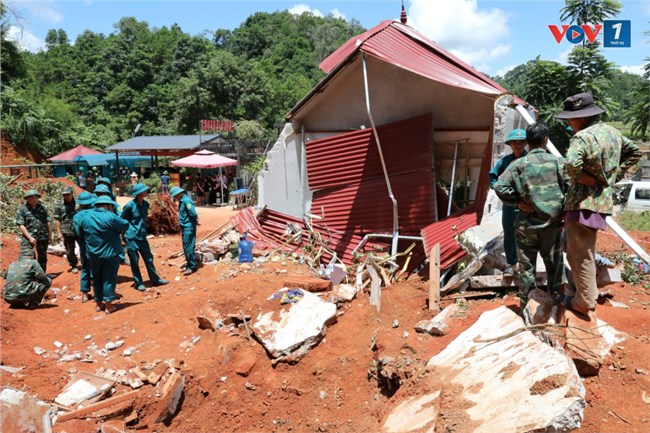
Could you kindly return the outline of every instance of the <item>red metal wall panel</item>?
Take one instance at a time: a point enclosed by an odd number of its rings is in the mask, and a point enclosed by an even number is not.
[[[478,224],[479,218],[478,206],[471,206],[451,215],[443,220],[436,222],[425,227],[421,231],[425,251],[428,255],[435,244],[440,243],[441,268],[445,269],[464,256],[465,252],[457,242],[455,237],[470,228]]]
[[[314,192],[312,200],[311,213],[321,216],[321,210],[324,209],[324,219],[322,223],[335,230],[343,232],[351,232],[360,234],[377,233],[392,233],[393,223],[393,205],[388,195],[387,187],[384,179],[380,178],[337,188],[330,188]],[[400,234],[409,235],[418,235],[420,228],[429,224],[434,219],[432,175],[430,171],[420,171],[413,173],[390,177],[393,192],[398,204]]]
[[[379,154],[374,135],[371,128],[342,134],[306,143],[307,170],[309,186],[311,190],[340,186],[384,177]],[[381,126],[377,129],[387,170],[390,176],[420,170],[431,170],[433,134],[431,113]]]

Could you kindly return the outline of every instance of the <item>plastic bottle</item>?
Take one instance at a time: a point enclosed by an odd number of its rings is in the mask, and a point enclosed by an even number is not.
[[[248,241],[246,237],[246,233],[245,232],[242,238],[239,243],[239,262],[242,263],[253,262],[252,249],[252,244]]]

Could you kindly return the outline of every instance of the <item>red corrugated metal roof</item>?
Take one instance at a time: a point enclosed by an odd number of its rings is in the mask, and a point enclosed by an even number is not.
[[[374,135],[371,128],[311,141],[306,144],[308,179],[310,189],[314,190],[356,183],[361,181],[384,177]],[[431,113],[421,116],[377,127],[388,174],[393,175],[422,170],[431,170],[433,134]]]
[[[73,148],[47,159],[49,161],[73,161],[75,157],[82,155],[97,154],[102,154],[104,153],[87,147],[82,145],[78,146]]]
[[[499,95],[508,91],[501,86],[477,71],[432,41],[422,35],[410,27],[394,21],[384,21],[377,26],[361,35],[352,38],[333,53],[320,64],[321,69],[328,73],[340,64],[350,58],[358,51],[365,52],[382,60],[423,76],[449,85],[487,94]]]
[[[248,232],[247,238],[255,243],[255,250],[268,251],[278,248],[284,252],[298,252],[307,244],[306,234],[301,243],[297,240],[285,245],[290,237],[285,234],[287,223],[294,223],[302,228],[306,228],[303,221],[294,217],[278,212],[266,209],[259,215],[259,219],[255,218],[252,208],[246,208],[230,219],[240,233]],[[351,264],[353,260],[352,252],[362,240],[362,236],[351,233],[341,233],[321,224],[317,223],[311,225],[327,246],[336,252],[338,257],[346,264]],[[365,245],[371,248],[387,248],[389,242],[373,241]],[[328,253],[324,253],[326,260],[331,257]]]

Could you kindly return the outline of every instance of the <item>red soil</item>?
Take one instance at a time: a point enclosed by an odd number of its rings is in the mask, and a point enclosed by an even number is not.
[[[48,272],[60,273],[52,285],[62,290],[53,304],[54,292],[48,292],[47,306],[34,311],[9,309],[2,304],[2,364],[26,368],[15,374],[0,374],[1,385],[23,388],[47,401],[53,400],[69,379],[70,371],[96,372],[98,368],[127,369],[158,359],[181,359],[186,380],[180,410],[169,425],[148,423],[140,432],[312,432],[316,431],[357,432],[378,431],[386,413],[413,391],[422,365],[476,320],[481,313],[501,305],[514,306],[517,302],[513,294],[494,300],[469,301],[462,316],[454,319],[450,335],[436,338],[415,333],[413,326],[431,315],[427,310],[428,283],[406,282],[382,290],[380,313],[368,305],[368,293],[340,308],[337,322],[328,328],[325,339],[296,364],[273,364],[260,344],[249,341],[243,328],[236,332],[199,330],[195,316],[210,309],[225,314],[242,312],[255,318],[268,297],[280,288],[287,275],[308,275],[306,267],[291,262],[269,262],[245,271],[237,264],[207,265],[194,274],[174,281],[180,270],[162,262],[181,247],[178,235],[153,238],[151,242],[158,271],[172,283],[143,294],[132,289],[129,267],[120,266],[118,290],[122,308],[111,316],[95,312],[92,304],[66,298],[78,293],[78,276],[68,273],[64,258],[49,256]],[[650,396],[650,310],[650,289],[617,283],[610,288],[615,300],[630,305],[628,310],[599,304],[597,315],[629,336],[617,346],[598,376],[586,379],[588,405],[581,433],[645,433],[650,431],[650,409],[642,399],[643,390]],[[126,345],[91,364],[78,362],[62,363],[35,355],[33,348],[38,345],[53,354],[55,339],[75,350],[85,350],[91,341],[101,345],[121,338]],[[376,339],[377,356],[412,362],[398,367],[398,374],[405,379],[401,388],[390,399],[381,393],[376,380],[367,377],[375,355],[370,345]],[[54,432],[83,433],[98,430],[94,420],[79,420],[55,424]],[[11,261],[18,251],[12,236],[3,236],[2,260]],[[201,230],[206,232],[221,225],[226,220],[203,214]],[[197,335],[202,338],[187,351],[179,345]],[[138,349],[131,357],[122,357],[122,350],[132,345]],[[141,403],[139,415],[142,421],[150,415],[150,409]],[[145,386],[141,402],[153,397],[153,388]],[[220,279],[228,271],[239,271],[234,278]],[[647,243],[647,232],[635,236]],[[120,384],[119,393],[131,389]],[[391,326],[394,320],[400,321],[398,329]],[[93,334],[90,341],[84,341],[85,334]],[[248,377],[237,374],[250,370]]]

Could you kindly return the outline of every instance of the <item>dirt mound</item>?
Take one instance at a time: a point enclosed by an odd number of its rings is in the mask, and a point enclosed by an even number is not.
[[[0,158],[3,165],[14,165],[37,164],[45,162],[45,157],[37,150],[23,146],[14,146],[5,132],[0,132]]]
[[[156,194],[149,196],[150,207],[147,222],[147,226],[149,234],[159,235],[168,234],[175,234],[180,232],[178,220],[178,204],[171,199],[168,195]]]

